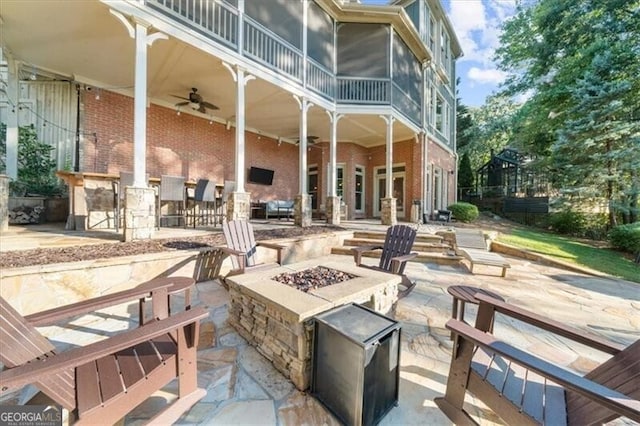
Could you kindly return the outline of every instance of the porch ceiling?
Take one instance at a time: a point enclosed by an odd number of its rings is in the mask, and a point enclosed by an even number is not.
[[[2,45],[14,58],[25,65],[67,76],[76,81],[129,95],[133,95],[135,46],[124,27],[109,11],[108,5],[97,1],[41,0],[1,0],[0,5]],[[183,112],[210,118],[210,114],[218,120],[235,122],[235,108],[236,90],[232,76],[219,59],[174,38],[156,41],[148,50],[148,95],[151,102],[171,108],[181,100],[171,95],[187,97],[192,87],[196,87],[206,101],[216,105],[221,109],[203,114],[183,108]],[[290,93],[264,80],[256,79],[246,85],[246,128],[274,137],[281,137],[295,143],[299,133],[299,107]],[[368,146],[385,144],[386,124],[373,110],[371,114],[346,114],[338,123],[338,140]],[[309,109],[308,122],[308,135],[314,135],[325,141],[329,139],[330,127],[328,116],[322,108],[315,106]],[[412,130],[396,121],[394,125],[394,140],[404,140],[413,137]]]

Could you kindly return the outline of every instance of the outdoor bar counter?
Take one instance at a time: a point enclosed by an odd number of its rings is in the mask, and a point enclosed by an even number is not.
[[[82,230],[114,228],[115,222],[114,183],[119,182],[119,174],[84,172],[56,171],[56,175],[62,179],[68,184],[69,192],[69,215],[66,222],[65,229],[72,230]],[[160,184],[160,177],[150,177],[148,183],[152,186]],[[196,181],[186,181],[184,185],[188,188],[195,187]]]

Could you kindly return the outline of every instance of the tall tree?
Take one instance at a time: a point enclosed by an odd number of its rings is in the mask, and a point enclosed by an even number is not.
[[[590,194],[604,195],[612,208],[627,213],[629,218],[637,218],[638,165],[640,161],[639,137],[640,133],[640,61],[640,0],[541,0],[535,3],[520,3],[516,16],[505,24],[500,47],[496,53],[500,67],[511,75],[504,88],[504,94],[511,96],[528,94],[529,98],[518,114],[518,123],[512,132],[529,152],[546,156],[547,161],[538,163],[552,174],[551,179],[564,189]],[[615,224],[613,211],[609,220]]]

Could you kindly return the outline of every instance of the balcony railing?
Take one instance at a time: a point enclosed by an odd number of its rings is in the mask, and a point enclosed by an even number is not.
[[[244,20],[244,51],[245,55],[288,75],[298,81],[302,81],[302,70],[303,56],[301,51],[296,48],[245,15]]]
[[[238,12],[232,7],[226,4],[212,0],[146,0],[146,4],[153,9],[173,18],[204,35],[233,48],[237,50],[238,38]]]
[[[422,116],[420,97],[416,100],[409,94],[404,91],[395,83],[392,84],[393,89],[392,94],[392,105],[415,124],[419,126],[421,125],[421,114]]]
[[[328,70],[324,67],[311,59],[307,57],[307,87],[313,90],[319,94],[331,100],[335,99],[335,93],[336,79],[332,72]]]
[[[361,104],[390,104],[391,97],[390,90],[390,80],[385,78],[368,79],[364,79],[357,77],[337,77],[337,101]]]

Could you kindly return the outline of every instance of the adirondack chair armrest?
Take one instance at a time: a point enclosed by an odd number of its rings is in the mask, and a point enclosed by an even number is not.
[[[86,314],[97,310],[131,301],[145,297],[154,292],[170,287],[171,283],[165,283],[153,288],[146,287],[144,288],[135,288],[101,296],[75,303],[24,316],[25,320],[34,326],[45,326],[54,324],[61,320],[80,315]]]
[[[493,336],[475,328],[459,320],[451,319],[446,322],[446,328],[454,332],[461,339],[466,339],[490,352],[495,353],[541,375],[555,382],[566,389],[569,389],[600,404],[605,407],[621,415],[640,422],[640,401],[583,377],[497,339]]]
[[[360,266],[362,258],[362,255],[365,251],[369,251],[383,249],[383,246],[377,245],[371,245],[367,246],[360,246],[352,248],[351,250],[354,256],[354,261],[356,265],[356,266]]]
[[[234,249],[227,247],[220,247],[220,250],[224,253],[231,256],[236,256],[238,260],[239,266],[238,271],[242,273],[244,273],[245,268],[246,264],[246,252]]]
[[[274,243],[266,242],[257,242],[256,245],[275,250],[277,251],[277,262],[280,266],[282,263],[282,252],[286,247],[282,245]]]
[[[18,388],[37,381],[40,377],[70,369],[125,349],[175,330],[192,325],[202,319],[206,318],[209,314],[204,307],[197,307],[178,313],[162,320],[150,322],[140,327],[120,333],[109,338],[81,347],[75,348],[47,358],[42,361],[36,361],[0,372],[0,394],[12,388]],[[194,335],[190,346],[197,346],[198,335]]]
[[[395,257],[391,259],[392,265],[392,266],[391,270],[393,274],[398,274],[403,263],[404,263],[414,258],[419,254],[417,253],[413,252],[405,255]]]
[[[545,330],[549,331],[577,342],[609,354],[615,355],[625,348],[624,346],[607,340],[601,337],[583,330],[571,327],[543,316],[499,300],[483,294],[478,293],[475,297],[480,301],[480,309],[483,309],[483,304],[489,306],[496,311]]]

